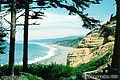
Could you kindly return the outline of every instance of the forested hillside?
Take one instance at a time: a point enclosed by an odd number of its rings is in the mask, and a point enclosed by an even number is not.
[[[77,48],[77,46],[78,42],[82,40],[84,37],[85,36],[81,37],[80,37],[76,39],[67,40],[61,41],[59,41],[53,44],[61,45],[59,46],[72,47]]]

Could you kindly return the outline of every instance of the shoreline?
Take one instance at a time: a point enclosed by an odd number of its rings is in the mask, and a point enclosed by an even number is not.
[[[58,49],[55,51],[55,55],[47,59],[41,61],[36,62],[35,64],[44,64],[47,65],[52,63],[56,63],[56,64],[62,64],[62,65],[66,65],[67,64],[67,56],[70,51],[76,49],[71,47],[63,47],[64,46],[54,45],[53,43],[52,45],[49,45],[51,47]],[[34,64],[34,63],[33,64]]]
[[[46,48],[47,47],[51,48],[50,49],[48,53],[47,51],[48,55],[43,57],[44,58],[36,58],[35,60],[29,61],[28,60],[28,64],[43,64],[47,65],[53,63],[65,65],[67,64],[67,56],[70,51],[75,49],[76,48],[69,47],[65,47],[53,44],[47,44]],[[16,65],[22,65],[22,62],[17,62],[19,63],[13,64]],[[36,44],[44,46],[43,44],[39,43],[33,43]],[[8,64],[0,64],[1,66],[6,65]]]
[[[49,50],[47,53],[48,54],[42,57],[35,58],[34,60],[30,60],[29,59],[28,64],[38,63],[37,62],[50,58],[55,55],[55,51],[58,50],[56,48],[51,46],[47,44],[44,44],[33,42],[30,43],[35,44],[45,47],[50,49]]]

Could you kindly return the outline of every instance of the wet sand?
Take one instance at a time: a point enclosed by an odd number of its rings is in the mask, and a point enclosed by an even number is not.
[[[44,64],[49,64],[53,63],[66,65],[67,63],[67,56],[70,51],[76,49],[74,48],[68,47],[64,47],[56,45],[51,45],[49,46],[53,47],[57,49],[55,52],[55,55],[50,58],[37,62],[37,63]]]

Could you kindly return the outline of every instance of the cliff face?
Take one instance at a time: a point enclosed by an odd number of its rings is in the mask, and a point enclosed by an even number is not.
[[[99,29],[96,30],[92,32],[92,33],[88,35],[78,43],[78,48],[93,48],[98,47],[103,44],[104,37],[98,37],[100,36]]]
[[[90,61],[90,60],[92,56],[92,54],[90,54],[90,52],[88,48],[80,48],[82,49],[77,49],[73,50],[70,52],[69,53],[67,57],[67,64],[73,67],[77,66],[79,64],[85,63],[89,61]]]
[[[81,64],[86,63],[92,60],[97,59],[104,56],[104,55],[108,53],[112,53],[113,51],[114,42],[114,38],[113,36],[109,36],[107,39],[110,41],[105,44],[103,44],[104,40],[105,40],[104,37],[100,36],[102,37],[99,36],[101,35],[100,28],[97,28],[91,32],[83,39],[78,43],[78,48],[69,52],[67,58],[67,65],[70,65],[72,67],[76,67],[80,65]],[[109,63],[111,60],[112,59],[108,59]]]

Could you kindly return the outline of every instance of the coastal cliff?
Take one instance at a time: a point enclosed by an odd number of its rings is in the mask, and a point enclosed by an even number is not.
[[[88,62],[96,60],[101,58],[109,53],[111,53],[107,58],[107,59],[106,63],[98,67],[99,68],[104,68],[108,66],[106,65],[110,65],[113,51],[114,43],[114,35],[111,33],[115,33],[111,31],[114,31],[115,21],[110,21],[105,24],[103,24],[103,26],[107,26],[108,27],[99,27],[95,29],[86,35],[86,37],[85,37],[80,41],[78,42],[77,46],[78,48],[69,52],[67,56],[67,65],[71,66],[72,67],[76,67],[82,65],[80,64],[88,63]],[[105,33],[104,29],[106,29],[106,28],[109,30],[109,34],[108,32]],[[107,38],[106,35],[106,34],[108,34]]]

